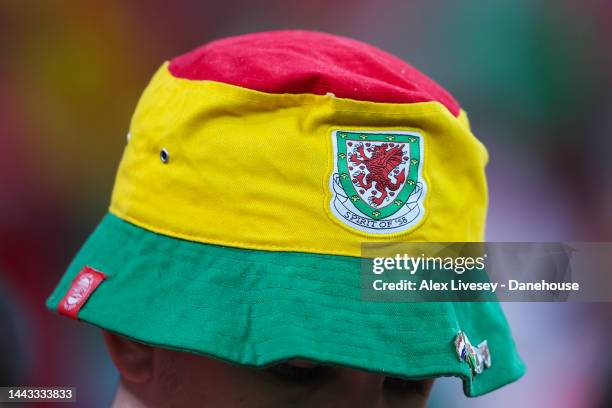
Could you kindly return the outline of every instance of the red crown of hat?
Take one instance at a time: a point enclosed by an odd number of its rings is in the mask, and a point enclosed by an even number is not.
[[[388,53],[362,42],[338,36],[317,32],[289,30],[250,34],[214,41],[170,61],[169,70],[176,77],[193,80],[211,80],[269,93],[285,93],[298,94],[307,93],[323,95],[331,92],[337,97],[364,101],[394,103],[411,103],[437,101],[442,104],[456,117],[460,111],[460,105],[445,89],[407,63]]]

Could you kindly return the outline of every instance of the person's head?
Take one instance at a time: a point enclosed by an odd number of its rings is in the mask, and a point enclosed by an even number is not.
[[[120,374],[120,388],[115,401],[115,406],[139,404],[150,407],[196,407],[207,406],[220,408],[259,407],[265,408],[308,407],[384,407],[393,408],[424,407],[434,379],[407,380],[345,367],[318,364],[307,360],[289,360],[261,368],[246,367],[195,354],[146,345],[106,331],[104,335],[109,353]]]
[[[199,404],[210,400],[209,406],[409,406],[425,402],[433,377],[459,376],[467,396],[481,395],[519,378],[524,370],[499,304],[488,302],[370,302],[362,296],[361,265],[362,243],[427,242],[478,242],[483,240],[487,200],[485,173],[487,151],[471,132],[465,112],[447,91],[403,60],[362,42],[318,32],[280,31],[239,36],[215,41],[163,64],[146,89],[134,114],[108,213],[76,257],[46,305],[54,311],[108,330],[107,345],[122,378],[118,401],[140,401],[146,406]]]

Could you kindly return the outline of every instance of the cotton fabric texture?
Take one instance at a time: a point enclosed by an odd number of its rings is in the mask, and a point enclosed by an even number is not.
[[[494,302],[385,303],[361,301],[359,245],[364,242],[483,241],[487,204],[485,170],[487,151],[471,132],[465,112],[448,92],[404,61],[369,45],[342,37],[307,31],[274,31],[217,40],[163,64],[145,90],[130,124],[130,136],[118,171],[109,211],[74,259],[46,304],[55,312],[75,277],[86,265],[107,275],[78,311],[78,319],[148,344],[206,355],[240,365],[260,367],[291,358],[303,358],[407,378],[456,376],[462,379],[466,396],[479,396],[517,379],[525,372],[501,308]],[[353,228],[330,210],[333,200],[330,182],[335,171],[332,136],[336,131],[364,132],[413,132],[423,139],[422,178],[427,187],[420,222],[403,231],[388,234],[366,232]],[[487,339],[493,365],[474,376],[468,364],[459,360],[453,341],[460,330],[477,343]],[[159,158],[163,149],[167,154],[165,161]]]

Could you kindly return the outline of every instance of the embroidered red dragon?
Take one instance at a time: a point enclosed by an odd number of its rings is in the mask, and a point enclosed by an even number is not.
[[[351,154],[349,158],[354,165],[365,165],[369,173],[361,172],[352,181],[365,190],[370,189],[374,183],[376,191],[382,193],[377,197],[373,195],[369,200],[370,202],[380,206],[389,194],[389,192],[398,190],[405,180],[406,176],[403,169],[399,173],[395,175],[395,183],[389,178],[390,174],[398,165],[402,163],[403,155],[402,147],[398,146],[391,146],[385,143],[373,146],[367,149],[371,154],[369,157],[366,153],[363,143],[356,148],[357,154]]]

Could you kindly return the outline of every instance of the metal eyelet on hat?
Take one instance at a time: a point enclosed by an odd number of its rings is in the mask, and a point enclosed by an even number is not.
[[[169,160],[169,154],[167,149],[166,148],[162,148],[160,152],[160,157],[161,161],[165,164],[167,164]]]

